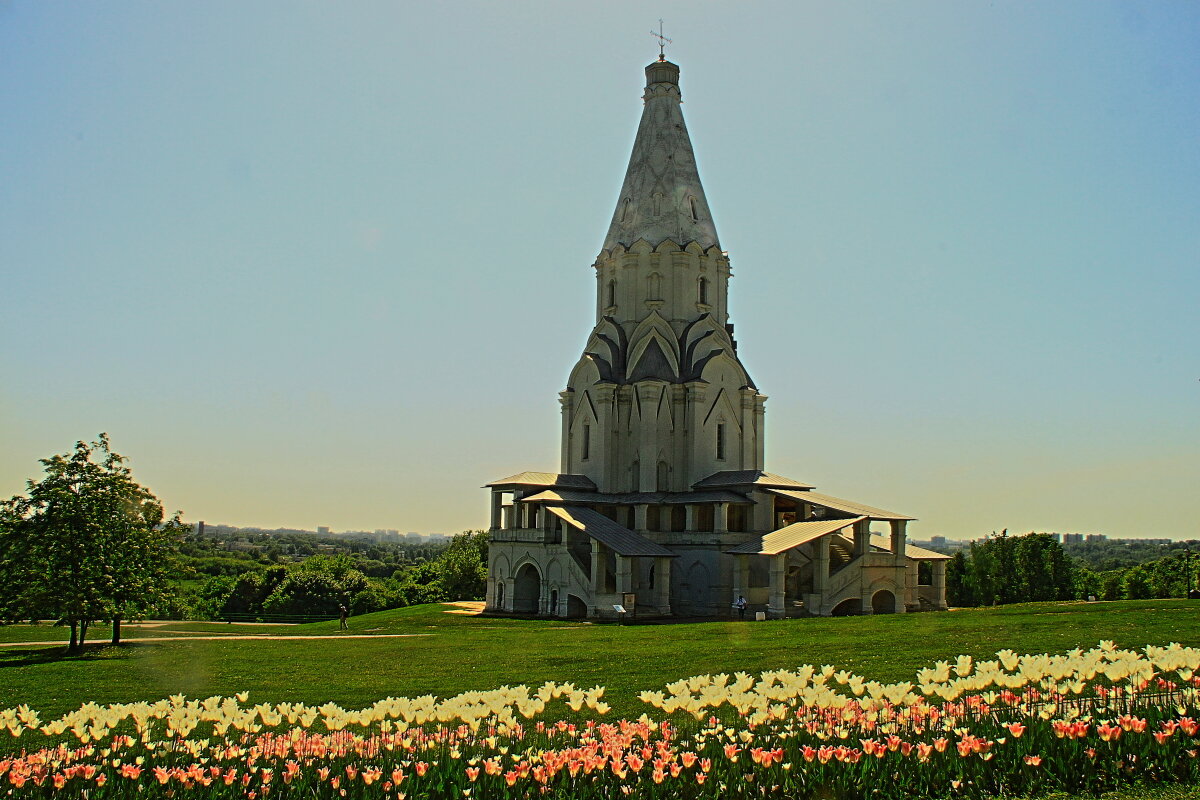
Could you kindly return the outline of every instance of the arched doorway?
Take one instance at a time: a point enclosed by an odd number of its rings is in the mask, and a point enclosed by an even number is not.
[[[851,598],[840,603],[831,611],[831,616],[841,616],[860,615],[862,612],[862,600],[859,598]]]
[[[495,585],[495,608],[502,611],[505,610],[505,588],[506,584],[503,578],[497,578]]]
[[[896,613],[896,599],[894,594],[888,590],[881,590],[874,594],[871,601],[873,614],[889,614]]]
[[[586,603],[579,597],[573,594],[568,594],[567,599],[567,611],[566,616],[569,618],[586,618],[588,611]]]
[[[548,612],[550,616],[558,616],[558,601],[559,595],[557,589],[551,591],[550,596]]]
[[[537,569],[532,563],[527,563],[517,571],[514,582],[513,597],[513,611],[517,613],[534,614],[538,612],[538,603],[540,596],[541,577]]]

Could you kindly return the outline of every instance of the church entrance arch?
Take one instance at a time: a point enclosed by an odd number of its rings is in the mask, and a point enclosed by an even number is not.
[[[875,593],[872,598],[872,612],[875,614],[891,614],[896,612],[896,599],[894,594],[888,590],[882,590]]]
[[[573,594],[568,594],[567,599],[566,617],[571,618],[587,618],[588,610],[586,603],[579,597]]]
[[[538,602],[541,590],[541,577],[536,567],[531,563],[527,563],[518,569],[515,577],[513,591],[513,611],[519,613],[534,614],[538,612]]]
[[[505,602],[505,582],[502,578],[498,578],[496,582],[495,593],[495,607],[499,610],[505,610],[504,606]]]
[[[553,589],[550,594],[550,599],[548,613],[549,611],[550,616],[558,616],[558,604],[559,594],[557,589]]]
[[[831,613],[831,616],[841,616],[862,615],[862,602],[861,598],[851,598],[844,601],[835,606]]]

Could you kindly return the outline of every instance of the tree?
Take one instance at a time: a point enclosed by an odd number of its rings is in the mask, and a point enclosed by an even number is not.
[[[487,532],[478,531],[473,533],[467,532],[454,536],[449,547],[435,563],[438,569],[439,580],[447,596],[453,600],[476,600],[483,599],[486,593],[487,573]]]
[[[85,642],[88,625],[99,620],[113,620],[113,643],[119,643],[121,619],[149,610],[164,599],[170,591],[169,564],[176,540],[186,529],[177,514],[165,523],[162,505],[150,491],[135,481],[124,457],[112,451],[107,435],[102,432],[94,443],[77,442],[73,451],[41,460],[45,476],[27,483],[28,496],[19,495],[0,503],[0,584],[6,586],[0,611],[7,622],[49,616],[71,628],[70,652],[79,651]]]

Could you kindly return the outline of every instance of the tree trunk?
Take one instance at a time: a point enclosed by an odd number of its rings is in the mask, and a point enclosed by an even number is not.
[[[79,635],[78,648],[81,652],[85,643],[87,628],[89,623],[88,620],[80,620],[79,625]]]
[[[120,617],[114,617],[112,621],[112,638],[111,643],[114,645],[120,645],[121,621],[122,621]]]
[[[70,640],[68,648],[68,652],[74,653],[78,650],[77,627],[77,621],[73,619],[69,620],[70,630]]]

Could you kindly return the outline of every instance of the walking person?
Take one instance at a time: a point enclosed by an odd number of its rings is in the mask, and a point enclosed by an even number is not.
[[[744,620],[746,611],[748,604],[747,600],[740,594],[734,605],[738,610],[740,620]]]
[[[343,631],[348,630],[348,625],[347,621],[348,617],[348,611],[344,604],[339,604],[339,630]]]

